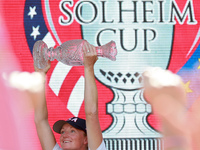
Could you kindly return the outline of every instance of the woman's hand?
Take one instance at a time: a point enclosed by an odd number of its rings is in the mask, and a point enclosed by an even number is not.
[[[86,41],[85,40],[83,47],[84,61],[83,60],[84,66],[85,68],[89,68],[94,66],[95,62],[98,60],[96,49],[93,45],[90,44]]]

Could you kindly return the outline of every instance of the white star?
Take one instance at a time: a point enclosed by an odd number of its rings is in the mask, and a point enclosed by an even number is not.
[[[39,28],[40,26],[39,25],[35,28],[33,25],[32,28],[33,32],[29,35],[32,36],[34,37],[34,41],[39,34],[40,36]]]
[[[28,16],[32,17],[31,18],[31,19],[35,16],[33,15],[37,15],[36,11],[34,10],[36,10],[36,6],[32,7],[34,8],[30,7],[29,6],[29,10],[30,10],[28,14]]]

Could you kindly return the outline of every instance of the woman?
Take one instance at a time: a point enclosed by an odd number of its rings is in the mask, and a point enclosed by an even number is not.
[[[85,89],[84,97],[85,103],[85,110],[86,120],[76,117],[71,118],[66,121],[60,120],[55,123],[53,128],[55,132],[60,133],[60,140],[61,146],[63,150],[85,150],[89,148],[91,150],[102,150],[106,149],[104,144],[98,116],[98,96],[94,73],[94,65],[97,60],[97,55],[95,47],[91,45],[86,41],[83,46],[84,61]],[[61,149],[56,142],[54,135],[48,122],[48,113],[46,104],[45,93],[44,89],[43,91],[39,96],[35,104],[35,123],[39,139],[43,150],[59,150]],[[50,61],[48,65],[45,69],[41,70],[35,67],[35,71],[40,72],[45,75],[50,67]]]

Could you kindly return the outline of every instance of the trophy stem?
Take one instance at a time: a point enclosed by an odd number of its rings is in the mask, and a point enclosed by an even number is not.
[[[59,46],[55,49],[52,47],[49,48],[46,52],[45,57],[46,55],[46,60],[54,61],[55,59],[59,61],[61,57],[60,55],[62,55],[60,46]]]
[[[103,136],[107,144],[111,146],[111,145],[115,147],[116,146],[114,143],[123,145],[123,143],[127,146],[132,146],[137,144],[140,147],[142,147],[152,142],[152,143],[157,144],[157,146],[149,150],[157,150],[157,149],[162,142],[161,137],[161,135],[152,128],[149,124],[147,120],[147,116],[152,112],[151,107],[151,105],[147,103],[143,97],[143,91],[141,90],[130,90],[128,91],[112,88],[115,97],[114,97],[113,101],[107,104],[107,113],[111,114],[113,118],[113,121],[110,127],[103,131]],[[127,148],[121,148],[124,150]],[[129,145],[126,144],[129,143]]]

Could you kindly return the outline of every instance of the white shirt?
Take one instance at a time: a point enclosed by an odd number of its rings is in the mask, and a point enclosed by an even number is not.
[[[106,150],[105,144],[103,140],[101,144],[97,149],[98,150]],[[56,142],[56,144],[53,149],[54,150],[62,150],[62,148],[60,148],[60,147]],[[90,150],[90,149],[89,148],[89,150]]]

